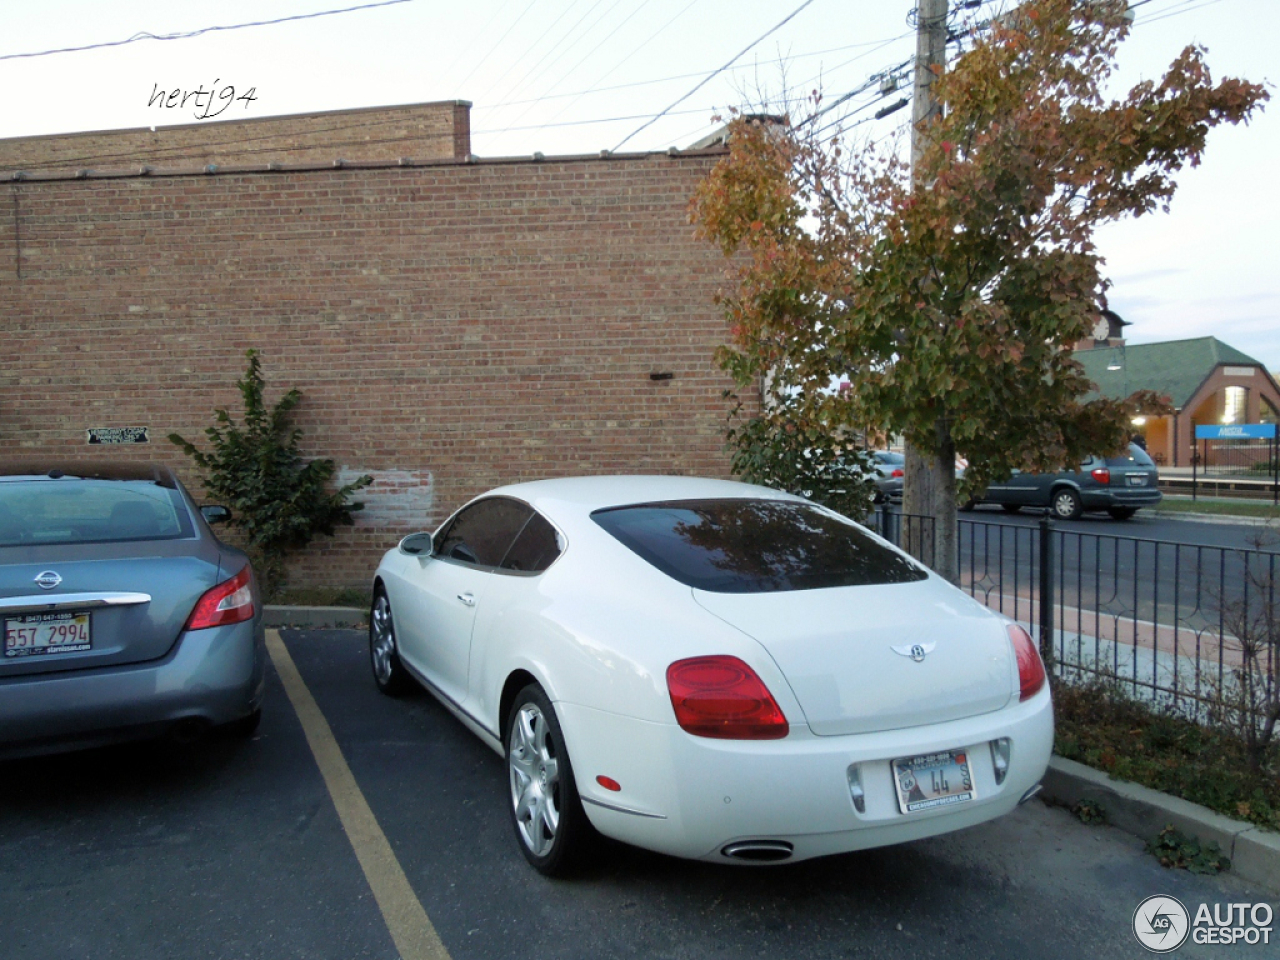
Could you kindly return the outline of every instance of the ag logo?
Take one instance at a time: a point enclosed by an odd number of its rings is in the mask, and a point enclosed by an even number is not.
[[[1190,931],[1190,917],[1184,906],[1175,898],[1158,894],[1141,902],[1133,915],[1133,927],[1136,938],[1144,948],[1154,953],[1165,954],[1178,949],[1186,940]]]

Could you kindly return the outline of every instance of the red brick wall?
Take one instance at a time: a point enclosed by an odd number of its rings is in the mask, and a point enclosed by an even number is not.
[[[0,448],[22,454],[155,458],[172,463],[194,480],[187,458],[164,438],[174,430],[202,444],[216,406],[241,411],[236,385],[248,347],[261,351],[270,402],[294,386],[305,395],[296,415],[308,454],[333,458],[348,476],[372,472],[379,481],[363,492],[371,507],[354,527],[312,547],[291,572],[294,585],[351,585],[365,583],[382,551],[410,530],[429,528],[467,498],[499,483],[557,475],[636,471],[727,475],[723,438],[726,378],[713,363],[713,351],[726,338],[723,318],[711,300],[725,273],[719,252],[694,238],[686,214],[690,194],[715,157],[657,157],[79,180],[29,180],[8,184],[0,198]],[[88,446],[88,427],[148,426],[152,442],[144,446]]]
[[[237,120],[235,104],[216,120],[143,129],[106,131],[6,139],[0,139],[0,180],[15,171],[73,173],[79,170],[136,173],[144,163],[160,170],[239,165],[266,167],[269,163],[330,165],[339,160],[368,163],[376,161],[466,159],[470,151],[469,103],[458,101]],[[157,124],[172,123],[176,111],[157,110]]]

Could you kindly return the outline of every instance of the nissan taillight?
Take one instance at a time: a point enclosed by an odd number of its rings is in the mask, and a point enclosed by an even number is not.
[[[246,566],[239,574],[204,593],[194,607],[186,625],[186,630],[196,630],[242,622],[253,618],[255,610],[252,592],[250,567]]]
[[[1011,623],[1008,627],[1008,632],[1014,651],[1018,669],[1020,692],[1020,701],[1025,701],[1040,691],[1046,682],[1046,672],[1038,651],[1030,637],[1022,627]]]
[[[668,687],[676,718],[682,729],[694,735],[722,739],[767,740],[784,738],[789,730],[788,722],[768,689],[751,667],[736,657],[718,655],[693,658],[674,662],[667,670]]]

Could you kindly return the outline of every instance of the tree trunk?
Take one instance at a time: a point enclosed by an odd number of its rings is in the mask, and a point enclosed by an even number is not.
[[[939,419],[937,426],[936,454],[908,443],[905,450],[906,457],[904,485],[902,543],[905,550],[952,583],[959,583],[958,530],[955,467],[955,446],[945,422]]]

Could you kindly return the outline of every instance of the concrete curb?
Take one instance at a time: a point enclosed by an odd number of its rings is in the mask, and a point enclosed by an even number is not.
[[[1111,779],[1108,775],[1076,762],[1053,756],[1043,781],[1042,797],[1047,801],[1071,807],[1083,800],[1094,801],[1105,813],[1108,823],[1145,841],[1153,840],[1165,826],[1171,824],[1184,834],[1217,844],[1223,853],[1231,859],[1231,871],[1243,879],[1280,892],[1280,835],[1244,822],[1234,820],[1197,805],[1129,782]],[[367,625],[366,610],[346,607],[265,606],[266,626],[275,628],[332,629],[364,629]]]
[[[1092,801],[1104,812],[1108,823],[1145,841],[1153,840],[1165,826],[1170,825],[1189,837],[1196,837],[1205,842],[1214,842],[1231,861],[1231,872],[1248,881],[1280,892],[1280,835],[1222,815],[1203,807],[1130,782],[1112,779],[1106,774],[1074,761],[1054,756],[1044,778],[1042,798],[1070,807],[1084,800]]]

